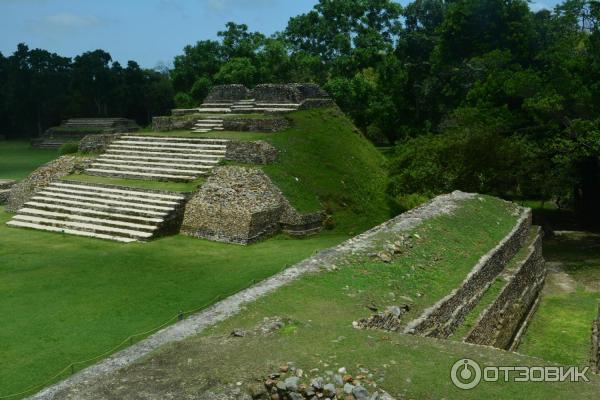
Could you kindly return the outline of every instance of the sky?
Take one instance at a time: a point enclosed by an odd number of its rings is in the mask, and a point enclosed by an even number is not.
[[[14,52],[18,43],[26,43],[31,48],[42,48],[71,58],[86,51],[101,49],[109,52],[115,60],[123,64],[130,60],[135,60],[143,67],[152,68],[160,64],[171,65],[174,57],[182,52],[184,46],[205,39],[215,39],[218,31],[223,30],[226,22],[231,21],[248,24],[250,30],[270,34],[284,29],[290,17],[307,12],[312,9],[317,0],[0,0],[0,52],[6,56]],[[559,0],[537,0],[531,5],[533,9],[552,8]],[[401,1],[405,5],[407,0]]]

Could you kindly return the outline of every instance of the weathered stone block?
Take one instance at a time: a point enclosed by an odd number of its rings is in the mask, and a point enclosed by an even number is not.
[[[465,342],[486,345],[508,350],[514,347],[514,342],[517,335],[528,322],[528,317],[543,287],[546,271],[542,254],[542,236],[538,227],[536,238],[528,250],[528,254],[508,278],[507,283],[497,297],[481,315],[476,322],[472,330],[466,335]]]
[[[320,224],[314,216],[294,215],[295,211],[279,190],[262,170],[235,166],[216,167],[213,174],[192,198],[188,201],[181,230],[182,234],[213,240],[231,243],[246,244],[252,243],[280,231],[282,227],[291,233],[296,233],[300,236],[318,231]],[[306,223],[310,223],[310,232],[304,232],[293,223]]]
[[[247,244],[258,240],[277,231],[279,217],[282,211],[281,195],[268,178],[261,170],[241,167],[218,167],[196,194],[190,200],[187,205],[182,227],[182,233],[193,236],[232,243]]]
[[[230,85],[222,85],[214,86],[204,101],[206,103],[229,103],[234,102],[248,98],[249,91],[244,85],[238,84],[232,84]]]
[[[594,320],[592,328],[591,346],[590,353],[590,367],[594,373],[599,374],[600,372],[600,304],[598,310],[598,317]]]
[[[289,123],[287,119],[283,118],[228,118],[223,121],[223,128],[228,131],[241,131],[264,132],[277,132],[285,130],[289,127]]]
[[[227,143],[227,147],[225,159],[227,160],[251,164],[269,164],[274,162],[277,158],[278,153],[277,149],[267,142],[263,141],[254,141],[250,142],[242,141],[231,141]]]
[[[303,99],[300,91],[295,86],[284,84],[262,84],[257,86],[251,91],[251,96],[259,103],[300,103]]]
[[[300,100],[303,101],[309,99],[325,99],[329,98],[329,94],[324,90],[317,84],[313,83],[293,83],[289,85],[296,89],[300,94]]]
[[[87,135],[80,141],[78,149],[81,152],[104,152],[113,140],[114,140],[121,136],[121,134],[96,134],[92,135]]]
[[[63,156],[38,168],[26,178],[13,186],[10,193],[6,210],[10,212],[15,212],[37,192],[45,188],[51,182],[59,179],[72,173],[81,172],[90,164],[93,159],[88,157]]]

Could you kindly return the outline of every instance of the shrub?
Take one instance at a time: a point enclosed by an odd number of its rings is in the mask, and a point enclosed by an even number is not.
[[[77,153],[79,144],[78,142],[69,142],[62,145],[61,145],[58,151],[59,155],[64,155]]]
[[[180,92],[175,95],[174,101],[177,108],[189,108],[194,107],[195,103],[194,99],[188,94],[183,92]]]

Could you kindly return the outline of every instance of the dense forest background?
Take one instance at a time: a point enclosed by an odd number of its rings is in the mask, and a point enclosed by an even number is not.
[[[147,70],[130,60],[125,68],[103,50],[88,52],[71,59],[20,44],[13,56],[0,56],[0,116],[4,133],[12,137],[31,137],[71,116],[126,116],[146,125],[154,115],[166,114],[172,106],[185,107],[199,104],[214,84],[243,83],[249,86],[264,82],[317,82],[325,88],[370,140],[379,145],[395,146],[390,159],[389,195],[399,205],[455,189],[488,193],[511,198],[554,199],[559,205],[583,211],[590,220],[600,219],[600,1],[568,0],[552,10],[531,11],[525,0],[417,0],[404,7],[392,0],[320,0],[311,12],[291,18],[285,30],[268,37],[241,24],[228,23],[216,40],[203,40],[185,47],[170,70]]]

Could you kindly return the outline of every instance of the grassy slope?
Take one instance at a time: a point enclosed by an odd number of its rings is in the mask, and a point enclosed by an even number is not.
[[[390,213],[385,198],[386,176],[384,158],[369,141],[360,134],[346,116],[336,109],[318,109],[307,111],[302,111],[289,114],[292,124],[290,129],[268,137],[268,141],[280,150],[280,157],[277,163],[263,168],[278,185],[298,210],[302,212],[314,211],[324,206],[328,211],[333,213],[337,224],[348,233],[357,233],[388,218]]]
[[[254,279],[260,280],[312,254],[316,250],[331,246],[347,238],[333,232],[304,240],[293,240],[280,236],[268,241],[247,247],[216,243],[182,236],[171,237],[152,242],[127,245],[104,241],[7,227],[8,214],[0,211],[0,315],[4,316],[0,329],[0,396],[14,392],[44,380],[71,362],[98,355],[113,347],[129,335],[156,327],[180,310],[188,310],[214,300],[215,296],[229,294],[246,286]]]
[[[489,348],[378,331],[363,331],[352,328],[352,321],[368,316],[371,312],[364,306],[374,303],[380,307],[405,302],[407,296],[415,300],[414,308],[419,310],[437,300],[463,279],[470,266],[508,232],[515,218],[506,212],[505,204],[487,197],[485,202],[471,201],[453,216],[441,217],[415,230],[424,240],[413,242],[412,248],[389,264],[365,262],[331,271],[308,275],[251,304],[241,313],[195,337],[156,352],[147,359],[131,367],[111,382],[103,382],[97,393],[119,393],[123,398],[144,391],[157,394],[167,392],[183,398],[186,393],[201,393],[207,386],[238,382],[248,383],[277,371],[279,365],[292,361],[310,377],[327,376],[326,371],[345,367],[356,377],[359,367],[370,369],[379,385],[398,398],[436,399],[441,398],[506,398],[551,399],[577,394],[577,398],[595,398],[600,383],[597,379],[591,384],[482,384],[472,391],[460,391],[452,386],[448,375],[452,364],[460,358],[470,357],[486,365],[539,365],[541,361]],[[264,318],[278,316],[287,321],[285,327],[272,335],[253,333]],[[248,333],[244,338],[230,338],[229,333],[235,329],[245,329]],[[151,380],[149,376],[161,376],[160,384]],[[128,384],[124,386],[121,379],[126,379]]]
[[[150,132],[143,133],[151,135],[208,138],[224,138],[236,140],[265,140],[273,144],[280,152],[277,162],[262,168],[280,188],[293,205],[301,212],[310,212],[319,210],[324,208],[333,215],[339,230],[352,234],[356,234],[385,220],[391,216],[385,195],[387,181],[384,156],[365,138],[361,135],[351,122],[341,111],[332,108],[293,112],[287,115],[292,127],[280,133],[234,132],[215,132],[204,134],[192,133],[188,131]]]
[[[58,156],[56,149],[31,149],[29,142],[17,141],[0,141],[0,179],[21,179],[25,177],[39,166],[50,161]]]
[[[550,269],[539,307],[525,335],[518,351],[525,354],[534,355],[551,361],[576,365],[586,364],[588,360],[592,322],[595,318],[600,300],[600,235],[585,233],[575,233],[544,240],[544,255]]]

